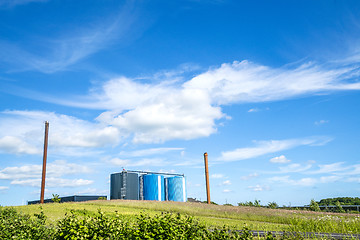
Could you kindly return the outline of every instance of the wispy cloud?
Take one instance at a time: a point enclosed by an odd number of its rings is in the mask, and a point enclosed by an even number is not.
[[[225,193],[229,193],[233,191],[229,189],[225,189],[221,192]]]
[[[258,184],[254,186],[248,186],[248,188],[255,192],[267,191],[270,190],[270,187],[266,185],[262,185],[264,186]]]
[[[175,139],[187,140],[206,137],[217,132],[217,121],[221,119],[232,119],[222,112],[222,106],[228,104],[237,104],[253,102],[278,101],[308,95],[338,91],[353,90],[360,90],[360,83],[352,80],[357,76],[357,64],[344,65],[308,63],[293,67],[274,68],[246,61],[236,62],[230,63],[225,63],[218,67],[214,67],[209,70],[198,75],[180,85],[171,75],[163,75],[161,82],[151,78],[146,83],[135,78],[120,77],[111,79],[90,90],[88,95],[69,98],[50,99],[44,96],[44,100],[59,104],[86,108],[106,110],[95,119],[100,123],[114,127],[123,134],[131,137],[133,143],[161,143]],[[237,151],[223,153],[223,160],[237,159],[236,154],[242,159],[291,148],[293,143],[282,141],[265,141],[257,143],[258,147],[238,149]],[[39,98],[37,94],[33,94],[35,98]]]
[[[54,147],[54,153],[60,154],[64,153],[65,155],[71,153],[70,148],[94,148],[114,145],[118,143],[122,136],[118,129],[110,126],[105,126],[101,124],[90,122],[66,115],[57,114],[52,112],[32,111],[5,111],[0,113],[0,151],[8,153],[23,154],[41,154],[43,145],[43,124],[44,120],[50,121],[49,142],[49,146]],[[16,128],[11,127],[16,125]]]
[[[67,162],[63,160],[57,160],[59,161],[52,162],[47,165],[47,172],[46,185],[49,187],[74,187],[88,185],[92,184],[94,182],[92,180],[78,179],[66,179],[61,176],[67,175],[83,173],[89,173],[92,171],[89,167],[82,165]],[[40,186],[41,180],[42,169],[42,165],[25,165],[18,167],[7,167],[0,170],[0,179],[5,180],[11,180],[10,184],[14,185],[33,186],[33,187]]]
[[[261,110],[257,108],[252,108],[248,110],[249,113],[253,112],[257,112]]]
[[[0,140],[0,152],[8,153],[13,154],[40,154],[41,150],[38,148],[34,146],[32,146],[18,137],[12,136],[3,136]]]
[[[276,157],[270,159],[270,162],[273,163],[279,163],[283,164],[284,163],[288,163],[292,161],[288,159],[283,155],[280,156]]]
[[[9,64],[12,71],[38,71],[44,73],[53,73],[59,71],[67,70],[68,67],[105,48],[112,43],[115,39],[119,39],[125,36],[136,19],[136,10],[129,0],[115,16],[102,18],[104,22],[96,23],[91,23],[91,27],[87,27],[79,28],[63,34],[57,38],[49,40],[47,36],[42,38],[40,35],[37,39],[37,42],[46,47],[40,48],[32,46],[27,50],[22,46],[12,43],[4,41],[0,41],[0,60]],[[23,4],[36,1],[26,0],[13,0],[15,5]]]
[[[211,178],[215,179],[219,179],[224,178],[224,175],[222,174],[217,174],[219,173],[215,174],[211,174],[210,177]]]
[[[0,186],[0,191],[9,189],[9,187],[5,186]]]
[[[250,113],[252,113],[261,111],[265,110],[269,110],[268,106],[267,108],[263,109],[257,108],[252,108],[247,111]]]
[[[254,142],[256,146],[252,147],[240,148],[230,151],[222,152],[220,158],[219,156],[218,161],[238,161],[258,157],[269,153],[273,153],[281,151],[286,150],[300,146],[308,146],[323,145],[332,140],[331,138],[327,137],[310,137],[308,138],[291,139],[283,140],[256,141]]]
[[[148,149],[145,149],[133,151],[127,152],[120,152],[119,156],[120,155],[123,156],[136,157],[140,157],[154,155],[160,155],[165,154],[169,152],[176,151],[181,151],[185,149],[183,148],[152,148]]]
[[[139,160],[134,160],[115,158],[113,158],[109,160],[104,160],[107,162],[117,166],[126,167],[137,167],[141,166],[145,167],[152,166],[164,166],[169,164],[163,159],[159,158],[147,158]]]
[[[318,120],[320,121],[315,121],[314,124],[320,126],[318,125],[322,125],[330,122],[327,120]]]
[[[48,177],[46,180],[46,186],[51,187],[77,187],[89,185],[93,183],[95,181],[90,180],[78,179],[72,179],[54,178]],[[11,182],[12,185],[16,185],[29,186],[36,187],[40,186],[41,182],[41,179],[27,179],[23,180],[21,179],[17,179],[12,181]]]
[[[286,67],[278,68],[274,68],[246,61],[236,62],[230,63],[223,63],[220,68],[212,68],[208,71],[197,76],[184,84],[185,88],[206,89],[212,97],[212,102],[220,105],[237,103],[260,102],[282,100],[311,94],[322,93],[345,90],[360,90],[360,83],[348,81],[357,75],[358,66],[354,65],[346,65],[348,66],[325,64],[321,65],[313,62],[309,62],[292,68]]]
[[[0,0],[0,8],[12,8],[21,5],[30,4],[28,3],[42,2],[46,2],[50,0]]]
[[[269,178],[268,181],[272,182],[276,182],[290,185],[299,186],[314,186],[317,182],[318,184],[318,180],[314,178],[302,178],[298,180],[291,179],[290,176],[274,176],[276,177]]]
[[[257,177],[260,175],[257,173],[253,173],[246,176],[243,176],[239,179],[244,180],[246,180],[244,181],[249,180]]]
[[[230,180],[227,180],[223,181],[220,185],[224,186],[225,185],[231,185],[232,184]]]
[[[335,162],[337,163],[328,164],[318,165],[319,169],[317,170],[307,172],[310,174],[317,174],[330,173],[343,172],[352,168],[351,166],[343,166],[344,164],[344,162]]]
[[[19,167],[7,167],[0,170],[0,179],[7,180],[18,179],[22,179],[35,178],[40,179],[42,171],[42,165],[24,165]],[[47,177],[60,177],[64,175],[84,173],[90,173],[92,170],[87,166],[82,165],[73,163],[69,163],[63,160],[59,160],[57,161],[51,162],[47,164]]]
[[[281,171],[281,172],[286,173],[297,172],[301,172],[305,171],[309,169],[313,166],[311,163],[307,164],[304,166],[300,164],[296,163],[291,164],[287,165],[288,166],[279,167]]]

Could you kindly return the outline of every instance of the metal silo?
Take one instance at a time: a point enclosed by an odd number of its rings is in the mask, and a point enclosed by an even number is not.
[[[124,199],[139,200],[139,178],[137,173],[134,173],[123,171],[124,172],[111,174],[110,181],[110,199]]]
[[[173,201],[186,202],[186,190],[185,177],[181,176],[174,176],[176,177],[172,177],[166,178],[167,191],[166,192],[166,199],[169,201]]]
[[[144,200],[151,200],[164,201],[165,199],[165,191],[164,176],[155,174],[145,174],[147,175],[143,175],[143,194]]]

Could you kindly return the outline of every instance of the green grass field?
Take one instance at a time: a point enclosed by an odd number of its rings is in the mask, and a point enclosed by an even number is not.
[[[189,215],[194,217],[209,227],[221,227],[225,225],[235,229],[242,229],[245,225],[252,230],[279,231],[318,232],[339,233],[360,233],[360,216],[353,214],[345,214],[314,212],[277,209],[271,209],[260,207],[231,206],[211,205],[200,203],[162,202],[148,201],[112,200],[113,201],[100,200],[94,201],[71,203],[50,203],[41,205],[49,223],[55,222],[64,217],[66,212],[73,210],[80,213],[91,215],[97,213],[99,209],[109,215],[115,215],[116,211],[122,215],[125,220],[134,221],[139,213],[146,213],[152,216],[164,212],[179,213],[183,215]],[[40,205],[16,206],[15,209],[19,212],[32,215],[40,212]]]

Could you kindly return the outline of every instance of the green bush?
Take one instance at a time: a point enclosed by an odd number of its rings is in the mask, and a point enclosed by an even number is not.
[[[260,203],[261,201],[256,199],[255,200],[254,202],[250,201],[246,201],[245,203],[241,203],[243,202],[238,203],[238,206],[251,206],[258,207],[262,207]]]
[[[275,202],[269,202],[267,206],[268,208],[275,209],[279,207],[277,203]]]
[[[0,207],[0,239],[53,239],[55,229],[51,227],[47,227],[45,223],[46,221],[46,217],[42,211],[42,208],[39,214],[35,214],[35,218],[31,218],[29,215],[19,214],[15,209],[11,208]]]
[[[104,215],[104,213],[99,210],[95,216],[91,216],[87,214],[83,214],[82,216],[78,213],[74,211],[70,211],[70,214],[66,214],[65,218],[59,220],[55,239],[127,239],[129,231],[129,224],[122,221],[118,214],[112,218],[108,216]]]
[[[61,197],[60,199],[58,194],[52,194],[53,198],[51,199],[54,203],[58,203],[61,201]]]
[[[310,203],[309,208],[311,211],[321,211],[319,206],[317,202],[313,199],[312,199]]]
[[[58,229],[55,239],[184,239],[251,239],[249,238],[243,238],[236,232],[232,232],[227,228],[208,230],[205,226],[189,216],[183,217],[179,214],[164,213],[151,217],[146,214],[140,214],[137,218],[136,222],[132,224],[122,221],[121,216],[117,214],[114,218],[104,215],[100,210],[94,218],[87,215],[80,216],[76,211],[71,211],[69,215],[66,215],[64,219],[60,220],[58,224]]]

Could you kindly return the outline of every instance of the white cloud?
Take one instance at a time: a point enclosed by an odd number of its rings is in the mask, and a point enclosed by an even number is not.
[[[117,128],[96,123],[93,123],[73,117],[52,112],[32,111],[5,111],[0,114],[0,151],[8,153],[25,154],[41,154],[43,146],[44,130],[43,122],[47,119],[50,123],[49,132],[49,148],[53,148],[53,153],[69,153],[68,148],[76,147],[85,148],[101,147],[118,144],[122,135]],[[16,125],[16,128],[11,127]]]
[[[248,188],[255,192],[266,191],[270,190],[270,187],[268,186],[262,186],[258,184],[254,186],[249,186]]]
[[[235,60],[232,64],[226,63],[222,64],[219,68],[213,68],[204,73],[200,74],[184,84],[185,88],[206,89],[212,97],[213,103],[220,104],[227,104],[247,102],[260,102],[280,100],[296,97],[308,94],[320,93],[338,90],[360,90],[360,83],[356,83],[346,82],[347,78],[351,77],[351,72],[358,67],[354,66],[350,67],[344,66],[331,66],[319,65],[311,62],[292,68],[283,67],[277,69],[257,64],[247,61],[236,62]]]
[[[338,162],[336,163],[320,165],[318,166],[319,168],[320,169],[313,171],[307,173],[314,174],[327,173],[342,172],[346,170],[352,169],[351,168],[351,166],[345,167],[343,167],[344,162]]]
[[[232,190],[226,189],[225,189],[221,192],[225,193],[229,193],[233,191]]]
[[[109,16],[103,17],[101,22],[88,21],[88,26],[76,27],[82,24],[76,24],[68,31],[63,32],[53,39],[49,39],[48,36],[39,36],[36,43],[31,42],[28,38],[28,45],[32,46],[36,45],[36,47],[27,49],[21,48],[13,43],[4,41],[0,41],[0,59],[10,64],[14,71],[24,71],[33,70],[45,73],[53,73],[58,71],[62,71],[111,44],[116,39],[118,39],[128,33],[136,18],[136,10],[131,2],[124,4],[123,9],[114,16]],[[0,5],[10,7],[32,2],[39,2],[42,0],[13,0],[7,1],[1,0]],[[40,48],[39,49],[38,45],[47,47]]]
[[[254,174],[250,174],[246,176],[242,176],[241,179],[242,180],[247,180],[258,177],[260,175],[257,173],[252,173]]]
[[[328,120],[318,120],[320,121],[315,121],[314,124],[317,125],[321,125],[325,124],[329,122]]]
[[[111,164],[123,167],[129,167],[148,166],[164,166],[169,164],[165,162],[164,159],[156,158],[146,158],[139,160],[132,160],[116,158],[114,158],[107,161],[107,162],[111,163]]]
[[[45,182],[47,187],[77,187],[89,185],[93,183],[95,181],[90,180],[78,179],[68,179],[56,178],[48,177]],[[11,184],[16,185],[39,187],[41,183],[41,179],[26,179],[24,180],[20,179],[16,179],[12,181],[11,180]]]
[[[22,5],[28,4],[34,2],[46,2],[49,0],[0,0],[0,8],[12,8],[17,6]]]
[[[276,157],[270,159],[270,162],[275,163],[288,163],[292,161],[288,159],[283,155]]]
[[[173,174],[176,173],[176,169],[175,171],[174,169],[170,170],[161,169],[157,172],[162,173],[169,173]]]
[[[36,146],[32,146],[18,137],[10,136],[5,136],[1,138],[0,139],[0,152],[6,153],[17,154],[41,154],[41,150],[40,149],[35,147]]]
[[[114,165],[120,166],[124,167],[129,165],[131,162],[130,160],[117,158],[113,158],[108,161],[108,162]]]
[[[360,177],[351,177],[345,180],[348,182],[355,182],[360,183]]]
[[[225,177],[224,176],[223,174],[212,174],[211,173],[210,178],[216,179],[220,179]]]
[[[232,184],[230,180],[226,180],[222,182],[221,185],[231,185]]]
[[[258,141],[255,141],[256,147],[240,148],[236,149],[232,151],[222,152],[221,157],[217,160],[222,161],[236,161],[248,159],[258,157],[269,153],[273,153],[289,149],[300,146],[316,146],[323,145],[332,140],[327,137],[311,137],[307,138],[294,139],[280,140]]]
[[[0,191],[9,189],[9,187],[5,186],[0,186]]]
[[[26,165],[19,167],[7,167],[0,170],[0,179],[13,180],[25,179],[32,178],[40,179],[42,172],[42,165]],[[46,171],[47,177],[52,178],[57,178],[65,175],[83,173],[90,173],[91,169],[87,166],[73,163],[68,163],[63,160],[59,160],[47,164],[47,168]]]
[[[277,182],[291,185],[298,186],[314,186],[317,182],[318,184],[318,180],[314,178],[302,178],[298,180],[296,180],[290,179],[290,176],[277,176],[267,179],[271,182]]]
[[[257,108],[252,108],[248,110],[249,113],[253,112],[257,112],[261,110]]]
[[[302,164],[295,163],[293,164],[291,164],[283,167],[279,167],[281,171],[281,172],[285,173],[294,172],[302,172],[311,168],[312,166],[312,164],[308,164],[304,166],[300,165]]]
[[[121,155],[132,157],[140,157],[152,155],[159,155],[167,153],[173,151],[181,151],[185,149],[183,148],[152,148],[150,149],[145,149],[128,152],[120,152],[120,156]]]
[[[177,139],[183,139],[187,140],[202,137],[206,137],[216,132],[215,120],[223,117],[220,108],[211,106],[209,96],[202,91],[196,90],[185,90],[183,91],[170,93],[161,96],[152,103],[147,103],[127,112],[119,115],[114,115],[109,123],[123,131],[133,134],[133,143],[160,143],[168,140]],[[100,121],[105,121],[104,114],[97,119]]]
[[[67,100],[44,97],[43,100],[71,106],[106,110],[96,118],[97,124],[64,115],[55,115],[56,118],[64,120],[63,129],[60,135],[53,134],[53,143],[64,146],[97,147],[109,144],[118,144],[121,139],[131,138],[134,143],[162,143],[166,141],[177,139],[186,140],[207,137],[217,132],[217,119],[231,119],[222,112],[221,105],[248,102],[259,102],[281,100],[305,95],[344,90],[360,90],[360,83],[348,81],[354,67],[332,66],[332,68],[309,63],[291,69],[286,67],[275,69],[246,61],[226,63],[217,68],[213,68],[181,84],[165,73],[164,80],[159,83],[150,79],[149,83],[135,79],[124,77],[113,78],[97,87],[93,87],[86,96],[80,96]],[[298,142],[307,140],[317,142],[313,139],[292,139],[294,140],[266,141],[258,142],[257,147],[241,148],[234,151],[224,152],[221,160],[228,161],[234,161],[250,158],[291,148],[297,146],[311,144]],[[69,57],[76,62],[87,54],[74,54],[79,57]],[[17,137],[29,144],[21,135],[1,134],[4,136]],[[98,40],[90,39],[90,46],[97,45]],[[325,141],[319,141],[318,144],[325,144]],[[70,129],[78,132],[72,133]]]
[[[336,176],[323,176],[325,177],[321,177],[320,180],[321,183],[330,183],[338,181],[341,179],[342,179],[342,177]]]
[[[123,77],[113,78],[90,90],[88,95],[75,97],[69,100],[45,98],[43,100],[65,105],[105,110],[96,120],[102,128],[99,127],[87,134],[83,133],[74,138],[66,137],[57,139],[63,144],[94,147],[101,145],[107,139],[109,143],[115,144],[121,139],[129,137],[135,143],[162,143],[166,141],[177,139],[186,140],[207,137],[217,132],[217,119],[231,119],[222,112],[221,105],[248,102],[259,102],[281,100],[311,94],[325,93],[330,91],[351,90],[360,90],[360,83],[350,81],[351,73],[356,67],[328,66],[309,63],[293,68],[284,67],[276,69],[245,61],[230,64],[226,63],[217,68],[213,68],[187,81],[183,80],[182,85],[170,75],[165,75],[160,83],[150,78],[147,84],[140,80]],[[229,161],[245,159],[294,147],[300,145],[309,145],[305,143],[298,143],[301,139],[258,142],[256,148],[245,148],[223,153],[222,160]],[[319,144],[326,144],[320,140]],[[257,109],[253,108],[250,112]]]

